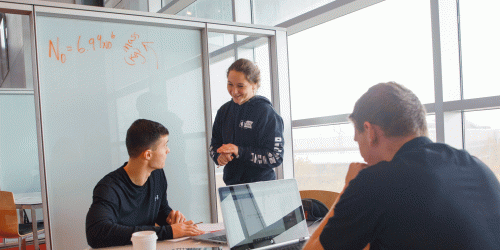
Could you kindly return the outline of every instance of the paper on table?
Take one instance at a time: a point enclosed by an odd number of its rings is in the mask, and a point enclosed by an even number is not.
[[[224,224],[222,223],[208,223],[206,224],[202,223],[197,225],[199,229],[206,232],[210,232],[222,230],[224,229]]]
[[[183,237],[174,239],[166,240],[172,242],[177,242],[185,240],[190,238],[188,235],[187,237]]]

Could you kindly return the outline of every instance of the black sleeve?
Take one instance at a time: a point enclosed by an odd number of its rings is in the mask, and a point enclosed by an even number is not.
[[[319,237],[320,242],[325,250],[332,249],[362,249],[373,240],[375,228],[380,215],[382,212],[377,204],[377,199],[370,190],[365,187],[364,183],[369,182],[360,178],[361,172],[356,178],[351,181],[335,207],[334,216],[330,218]]]
[[[240,159],[246,162],[250,162],[255,165],[262,168],[272,168],[277,167],[283,162],[283,148],[284,144],[283,133],[284,127],[282,118],[271,108],[264,109],[263,114],[256,125],[256,134],[259,145],[255,147],[247,146],[238,146]]]
[[[162,197],[158,215],[156,220],[155,223],[161,226],[165,225],[169,225],[168,224],[166,221],[167,218],[170,213],[173,209],[169,206],[167,198],[167,186],[165,173],[161,170],[162,175],[164,180],[165,190]]]
[[[211,142],[209,150],[210,154],[210,156],[217,166],[218,164],[218,160],[217,160],[220,154],[218,152],[217,154],[217,149],[221,147],[223,143],[223,141],[221,131],[222,122],[220,121],[221,119],[221,107],[217,113],[213,126],[212,131],[212,135]]]
[[[144,231],[149,230],[156,231],[159,240],[169,239],[173,238],[171,225],[163,225],[159,227],[151,226],[131,226],[121,225],[117,223],[118,207],[118,198],[115,191],[105,185],[98,185],[94,190],[93,202],[87,214],[86,221],[86,233],[88,245],[94,248],[98,248],[123,245],[131,244],[131,237],[134,232],[139,231]]]

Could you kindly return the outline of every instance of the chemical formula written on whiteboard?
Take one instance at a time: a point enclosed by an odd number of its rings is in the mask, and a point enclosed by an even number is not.
[[[66,54],[71,53],[83,54],[89,51],[104,51],[113,49],[113,44],[111,40],[115,39],[116,36],[111,31],[110,40],[105,40],[102,35],[98,35],[94,38],[93,36],[87,40],[87,38],[82,38],[82,36],[78,36],[75,49],[71,46],[67,46],[61,50],[65,53],[61,52],[59,38],[58,36],[55,43],[51,40],[49,40],[49,56],[51,59],[53,54],[55,59],[63,64],[66,62],[67,58]],[[147,62],[147,54],[154,54],[154,58],[156,61],[156,69],[158,69],[158,58],[155,51],[152,46],[154,42],[149,42],[139,41],[140,36],[135,31],[122,47],[124,52],[124,61],[127,65],[134,66],[138,64],[138,63],[143,64]]]

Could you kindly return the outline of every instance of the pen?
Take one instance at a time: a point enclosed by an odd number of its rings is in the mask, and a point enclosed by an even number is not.
[[[197,222],[199,223],[195,223],[195,225],[203,223],[204,222]]]

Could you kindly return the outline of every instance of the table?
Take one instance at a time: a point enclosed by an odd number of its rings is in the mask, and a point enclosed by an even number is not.
[[[33,232],[34,250],[39,250],[39,244],[37,228],[36,209],[42,208],[41,192],[34,192],[32,193],[28,193],[14,194],[14,200],[16,205],[16,209],[20,209],[20,218],[24,218],[23,217],[22,209],[31,209],[31,218],[32,222]]]
[[[201,248],[216,247],[220,247],[224,250],[228,250],[230,249],[228,245],[224,245],[199,241],[190,239],[187,239],[182,241],[178,241],[166,240],[157,242],[157,250],[170,250],[180,248]],[[107,250],[132,250],[132,245],[127,245],[125,246],[121,246],[105,248],[101,248],[102,250],[106,249]],[[317,227],[321,223],[316,223],[308,228],[311,235]],[[207,225],[213,225],[212,223]],[[91,248],[87,248],[90,250]]]

